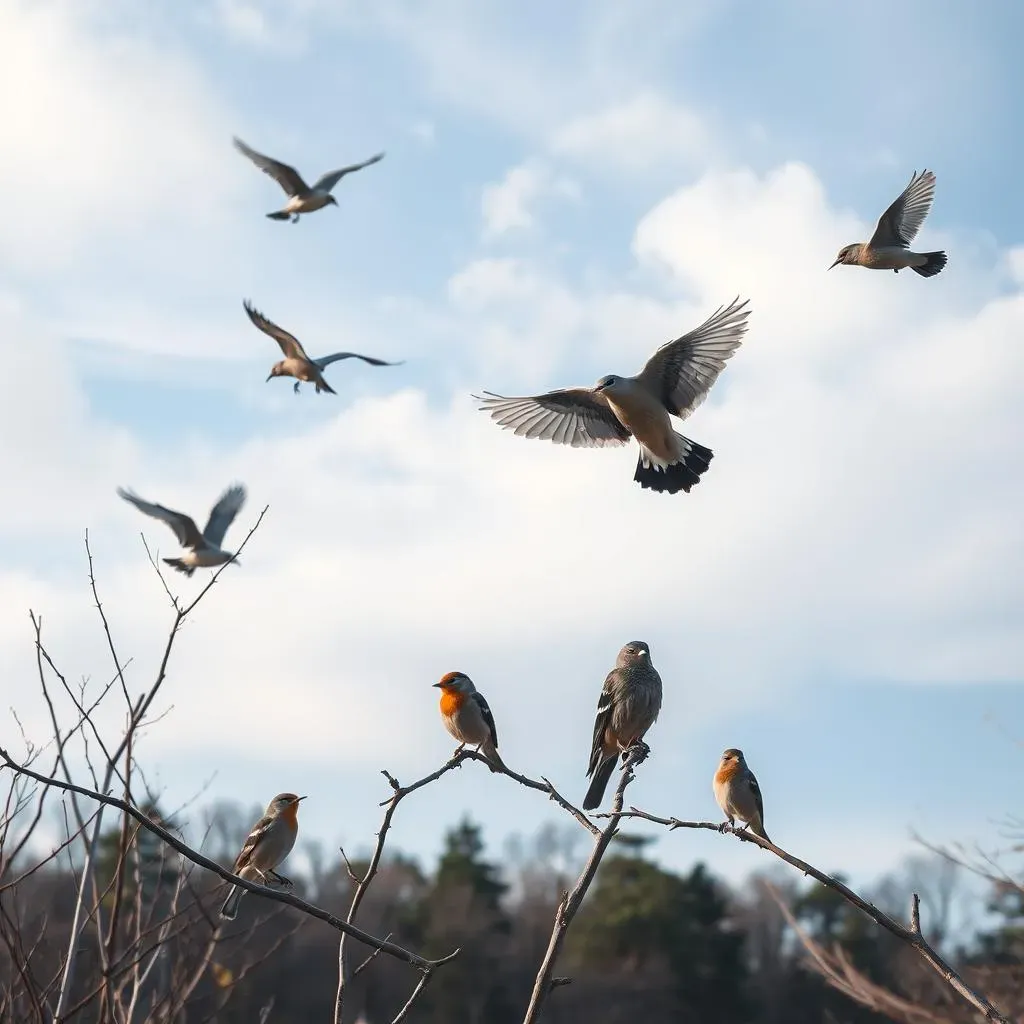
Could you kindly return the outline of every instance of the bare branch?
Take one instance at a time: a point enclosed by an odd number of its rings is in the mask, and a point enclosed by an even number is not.
[[[983,1014],[985,1019],[1000,1024],[1011,1024],[1008,1018],[1002,1015],[985,996],[969,987],[962,977],[927,941],[921,934],[919,900],[917,893],[913,895],[910,928],[904,926],[863,898],[840,881],[747,830],[719,823],[680,820],[676,818],[662,818],[631,807],[628,812],[622,812],[618,817],[633,817],[668,826],[672,831],[679,828],[704,829],[731,834],[746,842],[752,842],[836,892],[886,930],[915,949],[924,960],[957,992]]]

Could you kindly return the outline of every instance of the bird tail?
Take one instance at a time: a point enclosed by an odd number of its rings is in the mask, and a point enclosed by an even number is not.
[[[923,254],[927,260],[923,265],[911,267],[915,273],[927,278],[938,274],[945,266],[947,262],[947,254],[943,251],[937,251]]]
[[[667,467],[656,464],[646,449],[642,445],[634,478],[642,487],[661,492],[676,493],[681,490],[689,492],[692,487],[699,482],[701,476],[708,468],[713,455],[711,450],[677,433],[676,435],[682,455],[679,461]]]
[[[606,788],[615,768],[617,757],[614,753],[602,761],[595,771],[589,788],[582,804],[583,810],[591,810],[597,808],[601,804]]]
[[[317,393],[324,391],[331,394],[338,394],[322,377],[315,381],[315,388]]]
[[[763,823],[759,822],[750,822],[750,830],[770,843],[772,842],[764,828]]]
[[[489,763],[488,767],[493,772],[507,771],[507,768],[493,743],[487,742],[479,750],[487,759]]]
[[[277,211],[266,214],[267,218],[279,221],[288,220],[291,216],[291,214],[284,210],[280,211]]]
[[[245,890],[233,885],[221,909],[220,914],[221,917],[228,920],[234,920],[236,917],[239,903]]]
[[[176,570],[185,574],[186,576],[191,577],[196,569],[192,566],[186,565],[181,559],[175,558],[163,558],[162,560],[167,564],[171,566]]]

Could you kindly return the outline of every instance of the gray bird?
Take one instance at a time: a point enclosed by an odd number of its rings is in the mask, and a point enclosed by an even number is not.
[[[896,273],[907,267],[923,277],[930,277],[939,273],[946,265],[948,255],[943,251],[917,253],[909,250],[909,246],[917,234],[932,205],[936,181],[935,173],[925,170],[919,175],[915,172],[904,190],[882,215],[870,240],[866,243],[855,243],[843,247],[829,270],[840,264],[860,266],[869,269],[892,270]]]
[[[745,827],[767,841],[771,842],[764,828],[763,819],[764,815],[762,794],[756,778],[747,765],[742,751],[735,747],[724,750],[713,781],[713,789],[716,800],[726,817],[730,826],[734,826],[737,817],[745,822]]]
[[[228,562],[240,563],[233,553],[223,550],[220,546],[226,533],[245,501],[246,493],[244,486],[236,484],[226,490],[211,511],[205,529],[200,533],[194,520],[185,514],[145,501],[133,493],[119,487],[117,494],[145,514],[165,522],[170,526],[182,547],[190,549],[179,558],[162,558],[163,562],[190,577],[197,567],[215,567]]]
[[[289,376],[295,378],[294,391],[298,395],[300,382],[314,382],[317,394],[323,391],[333,394],[337,394],[322,376],[322,371],[333,362],[349,358],[356,358],[374,366],[394,366],[402,363],[388,362],[372,357],[351,352],[340,352],[315,359],[309,358],[298,339],[262,315],[249,301],[245,299],[243,306],[252,323],[263,332],[277,341],[286,358],[273,365],[267,381],[278,376]]]
[[[441,689],[442,693],[439,704],[442,720],[447,730],[459,743],[461,747],[468,744],[476,747],[491,763],[491,771],[505,770],[505,766],[497,750],[498,741],[496,727],[489,705],[468,676],[461,672],[448,672],[434,686]]]
[[[522,437],[543,439],[576,447],[595,447],[627,444],[631,436],[639,442],[640,452],[634,479],[644,488],[671,493],[690,490],[708,468],[714,452],[673,430],[670,414],[685,420],[702,402],[746,333],[749,299],[741,303],[737,297],[728,307],[721,307],[698,328],[659,347],[639,373],[631,378],[612,375],[601,378],[594,388],[578,387],[527,397],[505,397],[484,391],[487,397],[473,396],[499,425]]]
[[[615,667],[606,677],[599,701],[595,722],[590,760],[587,774],[592,780],[582,806],[586,811],[599,807],[615,766],[617,756],[643,740],[645,734],[657,719],[662,703],[662,683],[660,675],[651,663],[649,646],[643,641],[632,641],[623,646],[618,654]]]
[[[268,218],[281,221],[291,218],[293,223],[297,223],[301,214],[309,214],[329,205],[338,205],[331,192],[341,178],[380,161],[385,155],[382,151],[363,162],[348,166],[322,175],[312,186],[308,186],[295,168],[259,153],[236,137],[232,141],[238,150],[278,183],[289,197],[288,201],[281,210],[265,214]]]

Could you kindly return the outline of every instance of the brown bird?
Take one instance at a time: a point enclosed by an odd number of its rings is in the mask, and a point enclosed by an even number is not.
[[[747,765],[742,751],[736,748],[729,748],[724,751],[713,781],[713,789],[716,800],[725,815],[730,826],[734,826],[737,817],[745,822],[745,827],[767,841],[771,842],[764,828],[763,819],[763,802],[761,790],[754,775]]]

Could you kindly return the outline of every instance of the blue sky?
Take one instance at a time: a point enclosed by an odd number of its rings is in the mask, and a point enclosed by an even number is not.
[[[467,671],[492,703],[508,763],[581,799],[596,694],[622,643],[645,638],[666,683],[666,705],[632,801],[656,813],[713,819],[710,778],[722,748],[741,745],[761,780],[771,834],[797,855],[866,880],[914,850],[909,834],[998,845],[1000,817],[1019,810],[1022,572],[1024,203],[1018,185],[1021,8],[1010,2],[987,4],[984,17],[949,0],[920,13],[879,3],[565,3],[213,0],[187,5],[11,0],[0,7],[0,35],[13,41],[0,84],[12,140],[0,157],[0,184],[11,201],[0,245],[0,424],[10,441],[0,455],[9,500],[0,514],[0,649],[10,666],[1,694],[35,736],[45,735],[24,609],[43,611],[54,655],[72,678],[109,674],[86,587],[82,532],[89,527],[106,603],[140,688],[157,660],[169,613],[137,534],[171,554],[172,536],[116,499],[116,485],[200,516],[233,478],[251,493],[230,542],[269,504],[267,522],[186,633],[141,759],[173,805],[208,783],[204,798],[262,804],[280,789],[304,791],[303,835],[356,850],[373,839],[384,767],[411,781],[450,753],[429,685],[451,668]],[[655,496],[632,484],[633,451],[574,451],[511,437],[475,410],[469,392],[529,393],[637,370],[656,345],[691,328],[738,293],[752,300],[749,336],[686,431],[717,454],[691,495]],[[465,810],[482,820],[495,852],[510,831],[533,832],[555,809],[472,766],[404,804],[393,841],[428,860]],[[917,168],[937,172],[936,202],[917,242],[950,252],[948,268],[934,280],[827,267],[842,244],[862,238]],[[230,147],[232,134],[313,176],[385,149],[387,158],[337,186],[338,206],[291,225],[265,220],[282,193]],[[380,370],[345,362],[328,371],[337,398],[264,380],[278,352],[244,317],[244,297],[319,353],[349,348],[406,363]],[[672,835],[654,852],[676,867],[700,857],[731,879],[763,866],[755,850],[713,835]]]

